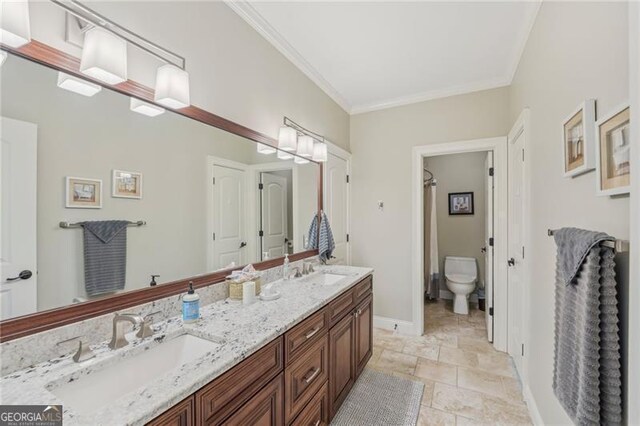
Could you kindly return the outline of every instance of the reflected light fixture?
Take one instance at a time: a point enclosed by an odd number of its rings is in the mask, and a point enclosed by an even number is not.
[[[58,71],[57,86],[61,88],[84,96],[90,97],[96,94],[101,91],[102,87],[101,86],[79,78],[60,72]]]
[[[278,148],[285,151],[296,151],[297,145],[297,131],[290,127],[286,126],[282,126],[279,131],[278,144]]]
[[[298,144],[296,154],[303,157],[310,158],[313,156],[314,142],[313,138],[307,135],[303,135],[298,138]]]
[[[295,163],[298,164],[305,164],[309,163],[309,160],[305,158],[297,156],[296,156],[294,160]]]
[[[94,27],[87,31],[85,35],[80,66],[80,71],[89,76],[108,84],[113,85],[123,82],[127,80],[127,42],[121,38],[101,27]]]
[[[325,143],[317,142],[315,143],[314,143],[312,160],[319,162],[326,162],[327,160],[327,146]]]
[[[278,150],[277,154],[277,158],[283,160],[289,160],[294,158],[294,156],[290,153],[286,151]]]
[[[24,0],[8,1],[4,0],[0,2],[0,43],[16,48],[25,45],[31,41],[30,27],[29,8],[28,1]]]
[[[154,97],[155,101],[169,108],[176,109],[184,108],[190,106],[190,98],[189,75],[186,71],[172,64],[166,64],[158,68],[156,76],[155,93]]]
[[[3,51],[0,50],[0,66],[2,66],[6,60],[7,58],[7,52]]]
[[[272,154],[276,152],[276,148],[273,147],[269,145],[260,143],[257,143],[257,152],[261,154],[266,154],[264,155]]]
[[[130,100],[130,110],[150,117],[154,117],[164,113],[165,109],[133,97]]]

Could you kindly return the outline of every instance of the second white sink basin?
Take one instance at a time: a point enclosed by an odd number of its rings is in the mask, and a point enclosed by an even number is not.
[[[313,282],[318,282],[322,285],[323,285],[327,286],[336,284],[339,281],[346,277],[343,275],[334,274],[330,273],[322,273],[317,276],[318,277],[313,277]]]
[[[187,334],[183,334],[135,355],[75,380],[57,387],[51,388],[50,391],[62,400],[63,404],[78,414],[90,414],[109,404],[127,393],[132,392],[171,370],[178,368],[187,363],[194,360],[219,347],[222,344]]]

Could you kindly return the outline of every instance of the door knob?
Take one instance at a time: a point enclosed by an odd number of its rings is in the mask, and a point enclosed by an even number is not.
[[[239,249],[240,248],[242,248],[246,246],[248,244],[245,242],[241,242],[240,245]]]
[[[32,276],[32,272],[29,270],[22,270],[17,277],[7,278],[6,281],[26,280],[30,279]]]
[[[514,266],[515,264],[515,260],[513,257],[509,259],[508,262],[508,266]]]

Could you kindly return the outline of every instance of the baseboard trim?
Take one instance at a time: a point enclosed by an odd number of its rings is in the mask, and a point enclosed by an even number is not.
[[[381,329],[395,331],[400,334],[409,335],[415,335],[416,333],[414,325],[412,322],[390,318],[374,315],[373,318],[373,327]]]
[[[532,393],[528,385],[523,387],[523,393],[524,399],[527,405],[533,424],[537,426],[545,426]]]

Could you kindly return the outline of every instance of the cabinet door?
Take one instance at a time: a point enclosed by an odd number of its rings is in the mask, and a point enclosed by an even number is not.
[[[283,405],[283,392],[284,388],[283,377],[282,373],[273,380],[254,396],[250,399],[233,414],[223,422],[223,425],[236,426],[280,426],[284,424]]]
[[[369,360],[372,354],[372,300],[373,296],[369,295],[356,309],[355,314],[355,337],[356,371],[356,375],[359,376]]]
[[[328,386],[326,382],[321,389],[309,402],[293,422],[290,423],[291,426],[325,426],[329,424],[328,401]]]
[[[190,426],[194,425],[194,397],[190,396],[153,420],[146,425],[148,426]]]
[[[353,386],[355,379],[355,352],[354,348],[355,340],[355,327],[354,314],[352,313],[346,316],[333,327],[330,331],[330,347],[329,352],[330,356],[329,367],[330,374],[329,379],[330,411],[332,417],[333,417]]]

